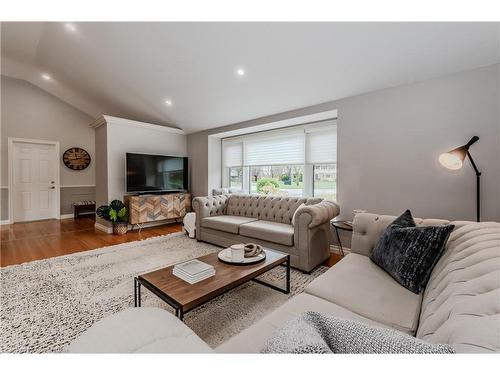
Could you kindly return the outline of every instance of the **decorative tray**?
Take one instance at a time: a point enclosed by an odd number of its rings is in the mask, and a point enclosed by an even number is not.
[[[241,261],[232,261],[231,256],[231,252],[230,248],[228,248],[221,250],[218,254],[218,256],[219,260],[225,263],[233,265],[245,265],[254,264],[263,261],[266,257],[265,250],[264,250],[259,254],[257,256],[245,258]]]

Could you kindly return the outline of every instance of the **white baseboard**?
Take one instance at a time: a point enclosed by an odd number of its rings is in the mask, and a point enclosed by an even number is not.
[[[70,213],[72,214],[62,214],[60,215],[60,219],[64,219],[73,218],[74,216],[74,214]]]
[[[11,224],[11,223],[10,219],[5,219],[7,220],[0,220],[0,225],[6,225]]]
[[[113,228],[111,227],[106,226],[97,222],[96,222],[94,227],[98,230],[109,234],[113,233]]]

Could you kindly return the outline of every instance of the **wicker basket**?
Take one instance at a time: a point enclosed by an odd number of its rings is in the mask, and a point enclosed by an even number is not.
[[[123,235],[127,233],[128,229],[128,223],[113,223],[113,233],[119,235]]]

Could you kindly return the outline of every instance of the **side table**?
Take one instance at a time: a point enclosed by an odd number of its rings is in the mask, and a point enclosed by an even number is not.
[[[335,231],[342,257],[344,256],[344,253],[342,244],[340,239],[339,230],[343,230],[351,232],[353,231],[353,228],[352,223],[344,220],[339,220],[335,221],[333,220],[330,222]]]

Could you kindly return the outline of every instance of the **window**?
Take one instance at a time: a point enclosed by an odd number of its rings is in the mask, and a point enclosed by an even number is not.
[[[277,166],[266,166],[250,167],[250,184],[249,193],[264,194],[288,196],[304,196],[304,169],[303,165],[279,165]]]
[[[313,196],[322,198],[324,199],[336,201],[336,164],[330,163],[332,164],[322,164],[314,165]]]
[[[243,167],[239,166],[241,167],[230,167],[229,170],[229,187],[235,189],[239,190],[243,190]]]
[[[223,139],[222,146],[223,186],[244,191],[253,194],[264,194],[288,196],[314,196],[336,200],[336,157],[337,129],[335,120],[328,120],[322,122],[231,138]]]

